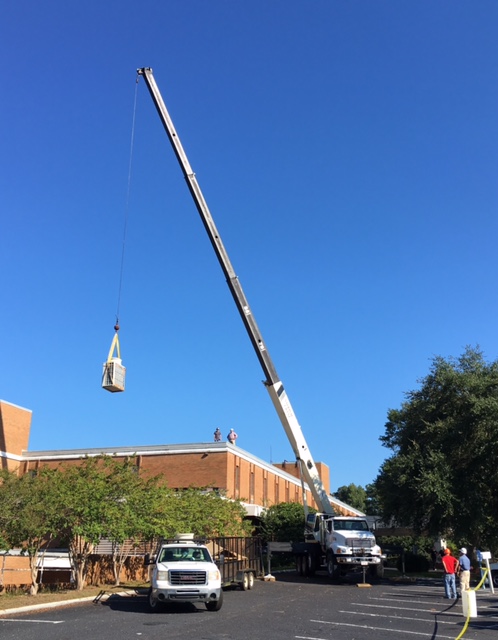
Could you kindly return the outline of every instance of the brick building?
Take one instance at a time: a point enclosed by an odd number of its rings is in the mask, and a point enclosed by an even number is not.
[[[169,487],[181,489],[196,486],[225,492],[228,497],[243,500],[249,516],[259,516],[264,507],[283,502],[302,502],[302,488],[297,462],[268,463],[240,448],[224,442],[199,443],[87,449],[40,451],[29,451],[28,446],[32,415],[31,411],[4,401],[0,400],[0,467],[22,474],[37,470],[42,464],[56,467],[60,464],[78,460],[86,456],[111,455],[117,458],[136,456],[139,469],[154,475],[162,473]],[[336,511],[345,515],[360,515],[357,510],[331,497]],[[330,479],[328,465],[316,462],[325,489],[330,494]],[[306,484],[305,486],[308,506],[317,506]]]

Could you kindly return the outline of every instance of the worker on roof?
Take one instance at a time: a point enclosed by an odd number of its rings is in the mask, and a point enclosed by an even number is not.
[[[237,437],[238,437],[233,428],[231,428],[230,431],[227,436],[227,439],[231,445],[236,445],[236,441]]]

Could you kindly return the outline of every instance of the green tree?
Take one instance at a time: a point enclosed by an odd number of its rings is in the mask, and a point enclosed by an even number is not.
[[[58,468],[57,485],[57,500],[60,510],[60,530],[67,544],[70,558],[75,574],[76,590],[84,589],[88,566],[88,559],[101,539],[106,536],[109,520],[109,512],[113,510],[115,506],[110,498],[107,469],[109,464],[107,457],[87,457],[78,464],[62,465]]]
[[[54,485],[55,471],[47,468],[36,474],[27,474],[20,477],[6,470],[0,471],[0,540],[3,547],[8,549],[17,548],[29,558],[29,563],[31,580],[30,595],[36,595],[38,591],[37,577],[38,573],[38,565],[53,537],[58,533],[59,515],[56,502],[54,498]]]
[[[114,578],[117,584],[124,563],[135,545],[144,539],[152,539],[176,532],[181,521],[177,502],[173,493],[167,489],[162,481],[162,476],[148,477],[139,475],[135,459],[117,460],[107,455],[83,459],[79,464],[60,465],[57,480],[57,499],[60,517],[60,529],[67,544],[76,579],[76,589],[81,590],[84,586],[87,574],[89,557],[103,538],[111,541]]]
[[[144,540],[151,540],[161,535],[168,526],[170,532],[177,527],[173,512],[172,492],[165,487],[160,476],[146,478],[139,474],[136,464],[136,458],[132,457],[121,462],[106,460],[105,468],[107,486],[104,535],[111,543],[113,572],[115,584],[120,584],[120,576],[124,565],[134,549]]]
[[[304,540],[304,534],[305,522],[303,505],[299,503],[281,503],[270,506],[262,513],[260,529],[262,537],[267,541],[276,541],[280,542],[291,541],[300,541]]]
[[[366,499],[365,512],[367,515],[371,515],[375,516],[381,514],[381,508],[377,491],[375,483],[367,484],[365,488],[366,494]]]
[[[252,525],[245,518],[245,511],[241,502],[227,499],[216,492],[193,488],[175,493],[165,486],[162,476],[151,477],[138,473],[135,459],[119,460],[108,456],[87,457],[77,464],[65,464],[56,469],[43,468],[37,475],[17,476],[6,471],[0,474],[0,544],[6,548],[19,547],[29,556],[32,573],[32,593],[36,593],[37,566],[41,551],[56,536],[67,545],[72,566],[75,573],[76,589],[81,590],[84,586],[87,574],[89,557],[103,538],[111,542],[114,579],[117,585],[124,564],[134,547],[144,540],[173,537],[176,533],[191,532],[200,537],[229,536],[244,536],[250,534]]]
[[[416,532],[427,531],[431,536],[442,535],[458,539],[470,545],[498,547],[498,467],[493,463],[498,457],[498,362],[486,362],[480,349],[468,347],[459,359],[435,357],[428,375],[420,381],[420,388],[406,393],[406,400],[399,409],[389,410],[385,434],[381,439],[384,445],[393,451],[393,455],[385,461],[375,482],[375,488],[382,507],[382,515],[387,522],[392,517],[398,524],[411,525]]]
[[[343,502],[365,513],[367,500],[367,495],[366,490],[362,486],[351,483],[351,484],[339,487],[334,495]]]
[[[177,492],[173,502],[176,515],[174,520],[178,528],[173,533],[188,532],[200,537],[231,536],[245,536],[250,534],[251,525],[245,518],[246,512],[241,502],[237,500],[230,500],[218,492],[192,488]]]

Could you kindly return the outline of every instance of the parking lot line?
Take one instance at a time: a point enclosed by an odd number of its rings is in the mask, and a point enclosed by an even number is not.
[[[405,607],[393,607],[388,604],[384,605],[370,604],[352,602],[351,605],[365,607],[387,609],[391,610],[404,611],[413,611],[423,613],[427,613],[440,615],[442,614],[450,616],[455,616],[462,617],[462,613],[452,612],[444,609],[442,610],[436,610],[433,608],[428,609]]]
[[[0,622],[12,622],[35,623],[58,624],[65,622],[62,620],[56,620],[54,621],[48,620],[26,619],[22,618],[20,619],[10,618],[0,618]]]
[[[342,613],[358,615],[366,616],[392,619],[392,616],[386,614],[370,613],[362,611],[349,611],[341,610],[338,612]],[[417,618],[401,616],[397,616],[393,617],[397,620],[410,621],[415,621],[420,622],[421,618]],[[439,624],[444,624],[453,625],[456,624],[452,621],[438,621]]]
[[[327,624],[345,627],[350,627],[359,629],[363,629],[371,631],[378,631],[394,633],[408,635],[413,635],[434,638],[434,634],[431,632],[429,633],[405,630],[400,629],[384,628],[367,625],[363,625],[347,623],[338,622],[334,622],[314,621],[323,624]],[[450,636],[438,635],[438,640],[455,640],[455,636],[453,635]]]

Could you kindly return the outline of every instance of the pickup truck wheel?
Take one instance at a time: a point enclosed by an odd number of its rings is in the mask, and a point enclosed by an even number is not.
[[[148,597],[149,610],[154,613],[160,612],[163,608],[163,606],[161,602],[152,594],[152,588],[149,592]]]
[[[491,572],[492,576],[493,585],[497,587],[498,587],[498,573],[497,571],[493,571]]]
[[[255,581],[254,573],[252,572],[250,572],[246,575],[248,575],[248,590],[253,589]]]
[[[218,611],[222,608],[223,600],[223,590],[222,592],[221,590],[219,599],[216,601],[212,601],[206,602],[206,609],[209,611]]]

